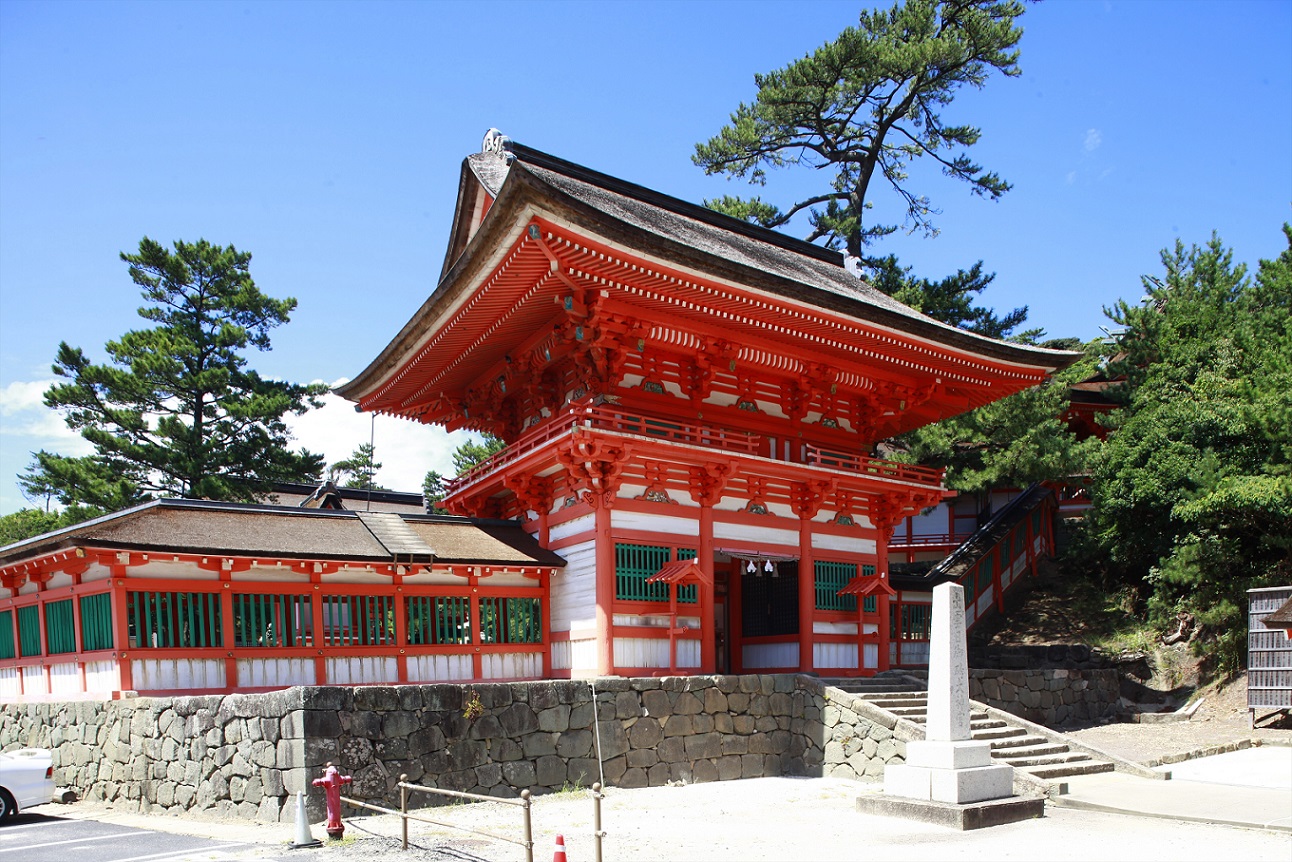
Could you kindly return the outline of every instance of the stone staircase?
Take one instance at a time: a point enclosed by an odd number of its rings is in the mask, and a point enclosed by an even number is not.
[[[1057,780],[1071,776],[1115,771],[1116,763],[1076,749],[1063,739],[1062,735],[975,702],[971,702],[970,726],[972,739],[990,742],[993,761],[1008,765],[1048,786],[1051,793],[1066,793],[1066,786]],[[860,698],[898,718],[904,719],[922,727],[926,722],[927,692],[919,680],[901,674],[882,674],[874,677],[822,680],[826,684]]]

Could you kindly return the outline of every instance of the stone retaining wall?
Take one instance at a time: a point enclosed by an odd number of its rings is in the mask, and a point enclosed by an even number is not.
[[[969,693],[971,698],[1048,727],[1074,722],[1110,719],[1116,715],[1120,693],[1121,675],[1116,669],[1058,669],[1004,670],[971,669],[969,673]]]
[[[294,817],[290,799],[300,790],[307,792],[311,816],[322,816],[322,795],[309,784],[329,760],[354,779],[347,795],[397,804],[399,774],[429,786],[499,796],[516,796],[522,788],[541,793],[603,780],[608,786],[637,787],[789,774],[877,779],[885,763],[902,761],[908,734],[868,705],[837,692],[828,697],[818,680],[793,675],[596,679],[595,723],[592,687],[585,681],[430,686],[300,687],[272,693],[129,699],[105,702],[7,704],[0,707],[0,748],[44,747],[53,749],[57,783],[91,799],[113,801],[135,810],[176,813],[192,810],[270,821]]]

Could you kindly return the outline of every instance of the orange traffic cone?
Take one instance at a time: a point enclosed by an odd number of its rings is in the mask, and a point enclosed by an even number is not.
[[[553,862],[567,862],[567,860],[563,836],[559,834],[556,837],[555,844]]]

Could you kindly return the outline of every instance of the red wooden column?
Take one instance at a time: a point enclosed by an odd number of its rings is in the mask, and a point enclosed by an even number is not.
[[[127,591],[124,585],[126,566],[113,564],[110,568],[111,574],[111,604],[114,640],[114,644],[118,657],[119,691],[133,691],[133,679],[130,655],[128,605]]]
[[[814,667],[814,640],[813,625],[815,606],[815,569],[812,542],[812,519],[821,508],[825,495],[830,489],[829,484],[819,480],[797,485],[792,490],[793,509],[800,519],[799,530],[799,579],[798,584],[799,606],[799,672],[811,672]]]
[[[743,645],[742,640],[743,610],[742,606],[743,570],[739,565],[739,561],[734,562],[729,578],[727,601],[728,615],[729,673],[736,675],[743,673]]]
[[[993,584],[996,609],[1000,613],[1004,613],[1003,578],[1003,567],[1002,560],[1004,555],[1001,552],[1001,544],[998,542],[991,552],[991,556],[994,560],[993,571]]]
[[[233,652],[236,641],[235,622],[231,577],[229,573],[221,573],[222,587],[220,598],[222,638],[222,644],[226,652],[225,665],[225,686],[231,691],[236,689],[238,684],[237,661]]]
[[[470,567],[468,580],[471,590],[469,597],[469,617],[471,621],[472,665],[472,678],[479,681],[483,675],[483,662],[481,650],[481,620],[479,594],[479,567]]]
[[[615,594],[616,555],[611,530],[612,509],[607,498],[594,503],[595,539],[595,560],[597,656],[597,671],[599,675],[610,675],[614,673],[614,646],[613,605]],[[591,495],[598,498],[607,497],[611,495]]]
[[[328,680],[326,658],[324,654],[324,644],[325,638],[323,604],[323,597],[321,589],[321,573],[317,572],[311,575],[311,581],[313,593],[311,604],[312,635],[310,644],[316,649],[316,654],[313,659],[315,671],[315,685],[326,685]]]
[[[871,501],[869,505],[868,518],[876,531],[876,574],[887,587],[890,575],[888,548],[895,526],[903,520],[904,501],[893,495],[884,495]],[[891,599],[888,594],[881,591],[877,598],[878,621],[877,625],[878,639],[877,672],[889,670],[891,666],[890,645],[892,638],[889,604]],[[859,655],[859,667],[863,663]]]
[[[408,643],[406,597],[402,582],[402,576],[397,575],[392,579],[395,583],[394,607],[395,621],[395,639],[398,652],[396,656],[397,676],[398,683],[404,684],[408,682],[408,660],[407,651]]]
[[[731,463],[710,463],[701,468],[693,469],[690,474],[690,493],[694,501],[700,505],[697,560],[704,579],[698,586],[699,609],[701,624],[701,640],[700,673],[705,674],[716,673],[716,640],[715,597],[716,582],[714,568],[713,506],[720,501],[727,478],[735,470]]]
[[[540,601],[541,631],[542,642],[544,646],[542,654],[542,676],[549,680],[552,676],[551,602],[551,585],[552,569],[540,569],[539,581],[542,593]],[[546,532],[546,520],[545,515],[540,519],[542,531]]]

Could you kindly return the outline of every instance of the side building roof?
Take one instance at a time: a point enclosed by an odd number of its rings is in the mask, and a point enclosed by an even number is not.
[[[412,515],[325,510],[188,500],[159,500],[0,548],[0,569],[53,553],[82,547],[173,554],[202,554],[290,560],[327,560],[356,563],[444,563],[563,567],[566,561],[541,547],[517,522],[443,515]]]

